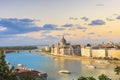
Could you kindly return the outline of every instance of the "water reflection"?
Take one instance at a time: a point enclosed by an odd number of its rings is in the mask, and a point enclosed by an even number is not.
[[[64,69],[65,65],[65,59],[61,58],[58,58],[57,57],[53,58],[54,60],[54,64],[56,67],[60,67],[60,69]]]

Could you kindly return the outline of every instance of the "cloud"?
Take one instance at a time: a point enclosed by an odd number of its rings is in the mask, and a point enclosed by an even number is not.
[[[42,32],[41,33],[41,34],[45,35],[51,32],[49,31],[44,31]]]
[[[16,36],[14,35],[3,35],[5,34],[1,35],[0,33],[0,38],[14,38]]]
[[[82,30],[86,30],[87,28],[82,26],[79,24],[65,24],[61,26],[65,28],[63,29],[73,30],[78,29]]]
[[[86,29],[85,29],[83,30],[82,31],[82,32],[86,32]]]
[[[118,16],[118,14],[116,13],[112,14],[115,16]]]
[[[6,27],[0,26],[0,31],[3,31],[7,29]]]
[[[81,19],[85,21],[88,21],[90,19],[86,17],[82,17]]]
[[[62,37],[63,35],[66,36],[71,36],[71,34],[67,33],[63,33]]]
[[[36,26],[34,22],[35,22],[35,20],[29,19],[22,19],[12,18],[4,19],[6,18],[1,18],[0,21],[0,34],[5,34],[3,35],[7,34],[6,35],[10,34],[8,35],[13,34],[21,34],[35,31],[39,31],[40,29],[40,27]]]
[[[87,24],[93,26],[96,25],[104,25],[106,23],[102,20],[98,19],[97,20],[93,20],[90,24]]]
[[[101,35],[97,35],[97,37],[101,37]]]
[[[104,4],[96,4],[96,6],[104,6]]]
[[[78,29],[79,29],[83,31],[84,33],[87,29],[87,28],[82,26],[78,24],[75,25],[77,30]]]
[[[58,41],[58,37],[57,36],[47,35],[43,38],[42,37],[43,42],[42,40],[43,43],[40,44],[42,44],[46,43],[47,44],[54,44],[56,40],[56,43]]]
[[[96,33],[93,32],[91,32],[87,34],[91,35],[94,35]]]
[[[57,37],[51,35],[47,35],[46,34],[45,39],[49,40],[53,39],[57,39]]]
[[[88,29],[85,27],[77,27],[77,29]]]
[[[115,18],[120,20],[120,16],[118,16]]]
[[[78,20],[78,18],[72,17],[68,18],[71,20]]]
[[[63,25],[61,26],[63,27],[73,27],[73,24],[65,24]]]
[[[112,33],[112,31],[108,31],[108,33]]]
[[[25,18],[21,19],[15,18],[0,18],[0,38],[5,37],[5,38],[10,37],[14,36],[12,35],[16,36],[20,34],[25,34],[33,32],[44,31],[59,30],[63,30],[63,28],[59,28],[57,25],[53,24],[45,24],[42,26],[35,25],[37,24],[35,22],[39,20]]]
[[[78,26],[77,25],[77,29],[79,29],[86,30],[87,28],[86,27]]]
[[[114,19],[110,18],[106,18],[107,21],[116,21]]]
[[[58,26],[54,24],[45,24],[45,26],[44,24],[42,28],[41,26],[41,30],[63,30],[63,28],[58,28]]]

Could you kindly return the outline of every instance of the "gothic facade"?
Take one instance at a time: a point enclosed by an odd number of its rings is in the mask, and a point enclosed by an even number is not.
[[[51,46],[51,54],[58,55],[81,55],[81,49],[80,45],[72,45],[69,43],[67,43],[67,42],[64,37],[64,35],[60,42]]]

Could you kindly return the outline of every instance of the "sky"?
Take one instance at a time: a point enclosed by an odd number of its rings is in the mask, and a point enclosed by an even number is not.
[[[56,43],[58,43],[63,36],[63,34],[67,41],[73,44],[90,43],[111,42],[111,41],[116,42],[120,42],[120,37],[119,39],[120,33],[120,4],[119,6],[120,0],[0,0],[0,46],[9,46],[30,45],[50,45]]]

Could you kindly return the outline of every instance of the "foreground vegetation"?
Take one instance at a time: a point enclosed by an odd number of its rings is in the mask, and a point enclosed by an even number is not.
[[[0,54],[0,80],[17,80],[17,79],[14,73],[14,67],[12,67],[10,68],[6,62],[5,60],[5,56],[3,51],[1,51]]]
[[[100,80],[112,80],[109,78],[104,74],[101,75],[97,78]],[[97,80],[93,77],[85,77],[81,76],[83,77],[78,78],[78,80]]]
[[[104,74],[102,74],[98,77],[98,80],[112,80],[113,79],[107,78],[109,77]],[[81,77],[77,79],[79,80],[97,80],[97,79],[96,79],[93,77],[88,77],[81,76]]]

